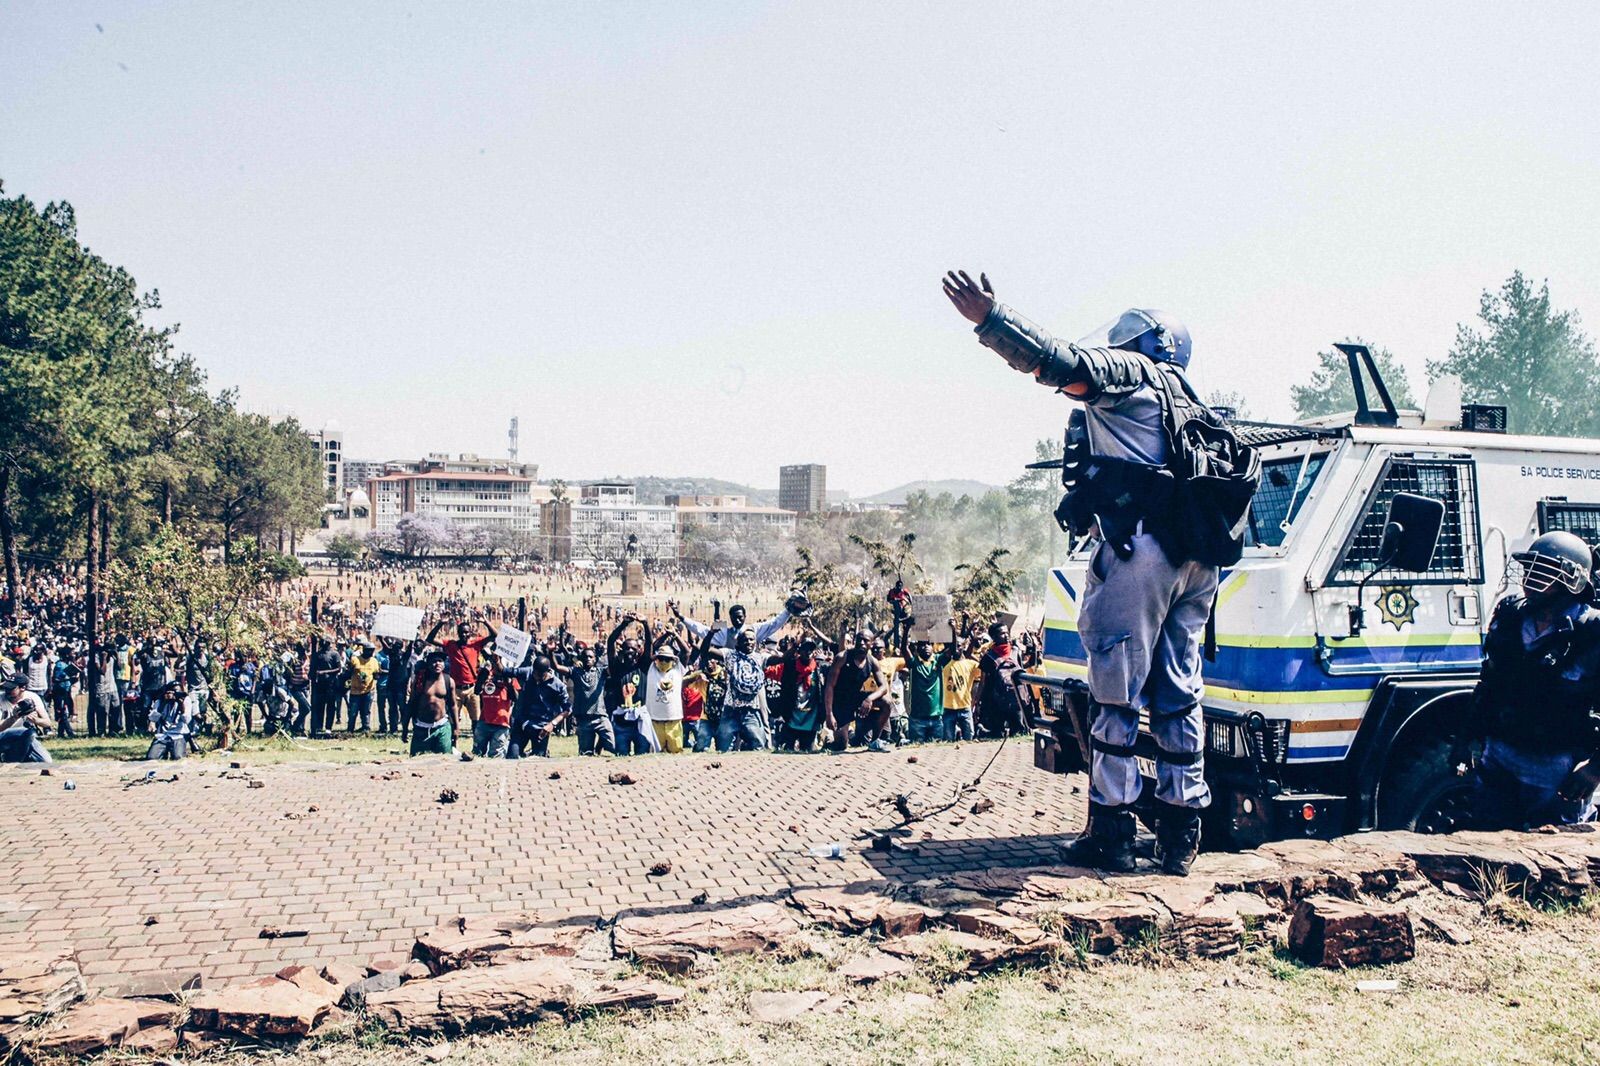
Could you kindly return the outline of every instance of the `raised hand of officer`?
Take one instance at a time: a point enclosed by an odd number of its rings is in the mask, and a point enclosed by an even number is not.
[[[963,317],[975,324],[982,324],[996,303],[994,291],[986,275],[980,272],[980,281],[976,283],[963,271],[953,271],[947,273],[942,282],[945,294]]]

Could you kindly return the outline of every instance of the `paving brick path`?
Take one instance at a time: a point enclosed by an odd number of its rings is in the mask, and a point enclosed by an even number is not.
[[[267,767],[223,773],[225,764],[190,762],[176,768],[180,780],[124,787],[145,768],[134,764],[57,764],[48,778],[35,765],[0,768],[7,815],[0,833],[0,949],[73,944],[92,983],[176,968],[199,969],[210,982],[276,971],[288,963],[406,954],[417,932],[453,915],[532,912],[553,917],[683,905],[702,890],[715,902],[767,895],[796,886],[1052,862],[1056,846],[1082,815],[1081,780],[1035,771],[1026,739],[1014,739],[1001,750],[976,794],[913,827],[911,851],[873,852],[856,835],[899,820],[885,799],[904,792],[920,807],[936,806],[977,775],[997,750],[992,742],[839,757],[756,754],[460,763],[443,757],[379,764]],[[807,846],[842,839],[852,842],[843,860],[811,859]],[[304,938],[264,940],[258,934],[266,926],[309,931]],[[607,783],[615,770],[634,776],[633,786]],[[650,876],[650,866],[665,859],[673,865],[665,876]],[[970,810],[980,795],[995,805],[979,815]],[[453,805],[437,802],[443,788],[460,794]]]

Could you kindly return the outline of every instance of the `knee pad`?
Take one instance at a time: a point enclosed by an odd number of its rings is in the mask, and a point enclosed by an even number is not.
[[[1199,705],[1193,705],[1177,711],[1159,712],[1153,709],[1149,712],[1150,728],[1158,749],[1158,759],[1173,765],[1184,766],[1193,765],[1201,761],[1204,748],[1204,729],[1202,720],[1193,737],[1184,736],[1170,737],[1168,726],[1199,713]],[[1172,747],[1175,740],[1183,744],[1181,748]]]

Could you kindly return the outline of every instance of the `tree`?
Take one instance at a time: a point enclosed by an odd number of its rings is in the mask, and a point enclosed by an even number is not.
[[[352,534],[341,532],[329,538],[325,546],[328,556],[342,566],[352,563],[361,557],[366,548],[362,539]]]
[[[1236,420],[1248,420],[1252,417],[1248,403],[1243,393],[1236,390],[1213,389],[1205,398],[1206,405],[1217,411],[1229,413],[1229,417]]]
[[[408,557],[425,557],[430,551],[448,544],[453,536],[448,521],[430,515],[404,514],[396,522],[394,533],[400,553]]]
[[[1536,287],[1518,270],[1495,292],[1486,290],[1481,294],[1478,317],[1485,328],[1482,333],[1466,324],[1458,326],[1456,339],[1445,359],[1428,362],[1429,375],[1454,374],[1462,380],[1464,398],[1506,405],[1509,430],[1519,433],[1600,437],[1600,364],[1592,341],[1582,332],[1577,312],[1553,310],[1547,280]]]
[[[110,615],[124,632],[167,633],[185,653],[202,643],[212,648],[263,652],[270,641],[296,635],[301,629],[293,600],[278,601],[272,595],[273,575],[253,541],[243,541],[231,562],[209,561],[196,543],[169,526],[161,528],[150,542],[134,550],[128,559],[115,561],[107,572]],[[223,712],[221,747],[229,747],[242,717],[242,707],[229,695],[220,671],[220,657],[213,656],[212,692],[219,694],[218,707]]]
[[[866,582],[844,565],[833,562],[819,563],[811,550],[802,546],[796,549],[800,561],[794,572],[794,584],[805,593],[811,604],[810,618],[825,632],[841,632],[847,627],[856,627],[862,617],[870,613],[874,605]]]
[[[1350,377],[1347,357],[1335,348],[1317,353],[1318,364],[1307,385],[1291,385],[1291,397],[1297,420],[1353,411],[1355,407],[1355,397]],[[1405,370],[1387,349],[1371,347],[1375,363],[1397,408],[1412,408],[1416,405]],[[1348,343],[1366,344],[1358,338]]]
[[[77,239],[75,214],[69,204],[50,204],[40,210],[24,197],[6,198],[0,185],[0,529],[9,601],[19,583],[18,525],[13,493],[20,489],[28,501],[24,521],[50,516],[47,525],[34,527],[57,540],[53,546],[64,554],[69,537],[87,529],[84,519],[99,525],[99,501],[123,463],[142,448],[147,420],[138,417],[151,355],[165,346],[167,334],[144,327],[141,312],[159,304],[154,294],[141,297],[131,276],[89,252]]]
[[[959,577],[950,590],[952,608],[956,613],[987,621],[1006,608],[1011,601],[1018,580],[1024,571],[1019,567],[1007,567],[1001,564],[1010,553],[1005,548],[993,548],[978,564],[960,563],[955,569]]]
[[[905,581],[908,577],[914,582],[923,569],[917,558],[915,548],[917,537],[915,532],[905,532],[891,543],[857,533],[848,534],[850,542],[863,550],[871,568],[878,576],[886,580]]]
[[[65,202],[36,207],[24,197],[6,198],[0,185],[0,537],[8,600],[20,582],[19,546],[56,558],[78,556],[86,561],[89,638],[94,639],[96,588],[100,566],[111,557],[112,534],[121,553],[146,541],[155,525],[181,524],[203,544],[221,543],[227,553],[239,537],[307,528],[320,518],[320,469],[297,424],[238,414],[228,393],[214,399],[206,392],[205,375],[191,358],[171,351],[176,327],[152,329],[143,316],[161,305],[156,291],[141,294],[131,275],[95,255],[78,240],[75,211]]]

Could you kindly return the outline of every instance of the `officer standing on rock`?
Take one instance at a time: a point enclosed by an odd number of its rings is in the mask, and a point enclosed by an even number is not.
[[[1092,716],[1088,830],[1065,851],[1068,862],[1116,871],[1134,870],[1135,805],[1143,785],[1134,755],[1141,711],[1147,712],[1156,746],[1157,856],[1165,873],[1186,875],[1199,848],[1201,813],[1211,800],[1203,772],[1201,645],[1218,586],[1218,564],[1229,565],[1242,549],[1242,514],[1259,479],[1259,462],[1196,397],[1182,376],[1191,354],[1191,338],[1183,325],[1162,312],[1134,309],[1077,343],[1060,342],[998,301],[986,275],[977,284],[963,271],[946,275],[943,290],[961,314],[976,325],[977,338],[1014,368],[1082,403],[1068,430],[1079,442],[1067,459],[1082,468],[1056,515],[1066,528],[1098,538],[1082,599],[1078,628],[1086,650]],[[1207,526],[1201,516],[1217,512],[1216,500],[1191,498],[1181,462],[1207,462],[1237,481],[1224,518]],[[1195,446],[1189,433],[1209,434],[1210,451]]]
[[[1468,726],[1457,740],[1451,763],[1472,776],[1473,821],[1478,827],[1500,829],[1586,821],[1594,817],[1596,788],[1600,785],[1600,741],[1593,713],[1600,704],[1600,611],[1594,607],[1594,560],[1587,543],[1572,533],[1557,531],[1538,536],[1526,550],[1512,554],[1524,595],[1507,597],[1495,609],[1483,646],[1483,661]],[[1481,755],[1474,764],[1471,745],[1481,739]]]

